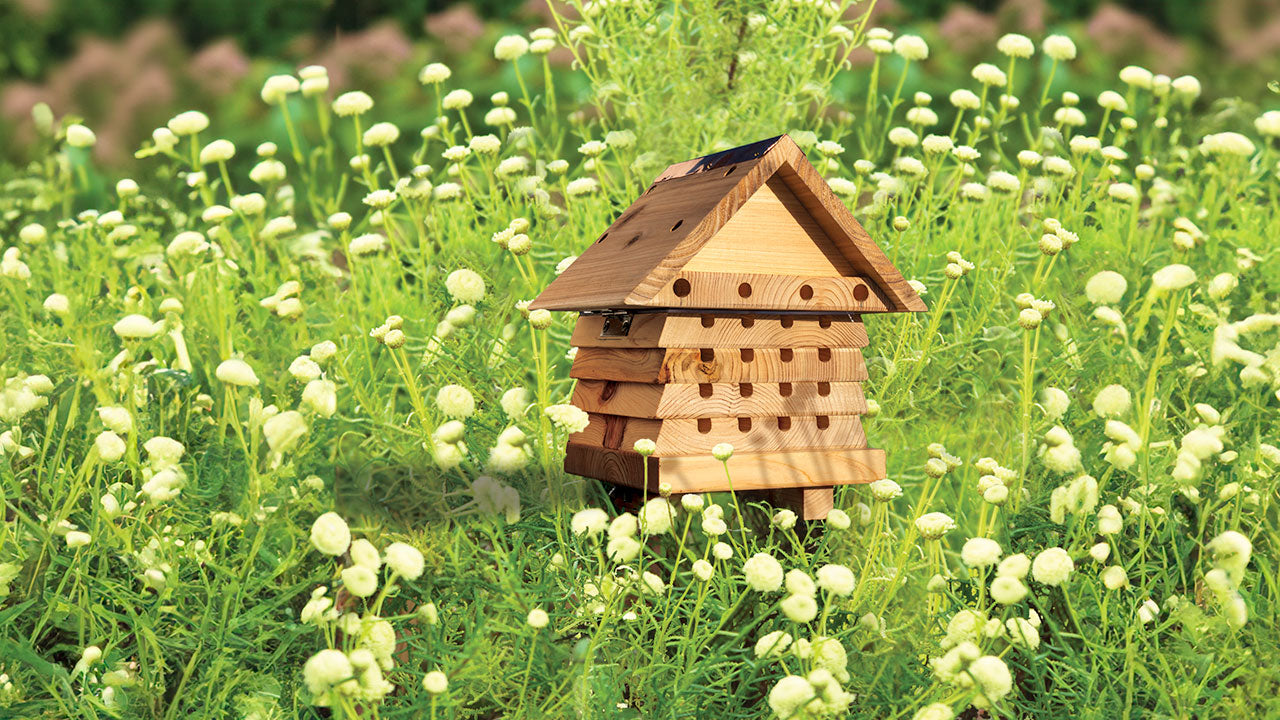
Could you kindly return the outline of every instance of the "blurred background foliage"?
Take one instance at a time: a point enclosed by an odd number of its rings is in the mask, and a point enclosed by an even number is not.
[[[510,64],[495,62],[489,49],[499,35],[552,24],[545,0],[475,0],[459,3],[430,0],[45,0],[7,0],[0,11],[0,160],[23,164],[40,156],[30,110],[46,102],[57,116],[81,116],[99,134],[95,160],[107,167],[129,167],[139,144],[178,107],[198,108],[214,116],[215,126],[238,128],[245,138],[260,136],[275,116],[258,100],[256,90],[266,76],[316,62],[328,67],[335,92],[359,87],[379,96],[379,115],[409,129],[432,120],[414,76],[423,63],[442,60],[454,69],[454,86],[467,87],[480,98],[512,84]],[[966,81],[971,66],[989,55],[997,37],[1010,30],[1041,38],[1047,31],[1065,32],[1075,38],[1082,52],[1055,84],[1096,92],[1113,85],[1116,70],[1131,62],[1171,76],[1192,72],[1204,80],[1206,106],[1226,96],[1260,101],[1268,82],[1280,76],[1280,0],[975,0],[967,4],[946,0],[878,0],[873,23],[923,35],[933,49],[925,67],[918,68],[909,86],[929,77],[930,84],[905,88],[943,95]],[[582,99],[588,85],[570,69],[571,54],[562,47],[550,58],[564,79],[557,82],[568,107]],[[870,53],[859,49],[849,57],[856,69],[870,64]],[[845,80],[862,84],[856,71]]]

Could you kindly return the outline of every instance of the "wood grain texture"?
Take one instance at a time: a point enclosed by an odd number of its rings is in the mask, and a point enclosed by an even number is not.
[[[637,440],[652,439],[657,445],[655,456],[710,455],[712,448],[719,443],[731,443],[737,452],[747,453],[835,448],[866,448],[866,438],[858,416],[775,417],[654,420],[610,415],[590,414],[589,426],[582,432],[572,435],[569,441],[612,449],[633,449]]]
[[[856,275],[853,267],[782,179],[776,175],[765,182],[731,218],[706,242],[683,268],[681,272],[759,273],[783,275],[840,277]]]
[[[888,307],[876,288],[864,278],[798,276],[751,273],[689,272],[683,270],[650,301],[656,306],[671,308],[690,308],[713,307],[728,309],[787,311],[785,310],[871,313],[886,312]]]
[[[915,312],[928,310],[923,301],[853,215],[846,205],[838,198],[794,142],[780,145],[789,158],[778,174],[793,191],[812,216],[831,237],[847,239],[848,257],[859,273],[873,279],[894,311],[908,311]]]
[[[790,348],[813,347],[821,348],[854,347],[859,348],[868,346],[868,336],[860,315],[840,313],[827,316],[747,314],[724,315],[704,314],[682,314],[654,312],[634,314],[629,334],[621,337],[600,337],[604,322],[600,315],[584,315],[579,317],[570,343],[576,347],[645,348]]]
[[[651,419],[675,418],[758,417],[837,415],[860,415],[866,412],[866,401],[859,382],[795,382],[785,389],[778,383],[720,383],[698,384],[657,384],[631,383],[601,380],[580,380],[574,390],[571,403],[587,412]]]
[[[673,493],[766,490],[776,488],[819,488],[847,484],[870,483],[885,477],[885,453],[881,449],[864,448],[770,453],[736,453],[728,462],[729,478],[721,463],[708,455],[701,456],[649,458],[648,489],[656,493],[660,483],[669,483]],[[564,468],[572,474],[643,489],[645,458],[631,450],[615,450],[569,441]]]
[[[535,300],[531,307],[555,310],[598,310],[661,305],[653,300],[699,252],[772,177],[779,176],[849,264],[881,290],[890,311],[925,310],[924,304],[822,179],[795,143],[787,135],[671,166],[590,247]],[[706,309],[723,307],[709,304]]]
[[[731,166],[734,171],[716,170],[681,176],[653,184],[629,207],[560,275],[531,304],[531,309],[570,310],[592,310],[622,308],[632,304],[626,300],[634,288],[644,282],[651,269],[683,243],[699,246],[713,235],[730,215],[724,208],[732,205],[735,210],[749,198],[757,186],[750,183],[756,166],[763,158]]]
[[[869,377],[861,352],[855,348],[743,349],[647,349],[579,348],[569,375],[577,379],[647,383],[794,382],[816,381],[837,382],[865,381]]]
[[[751,169],[748,175],[751,185],[740,189],[752,193],[776,174],[780,175],[792,191],[858,272],[865,275],[884,291],[893,311],[924,310],[923,303],[858,223],[846,206],[837,198],[799,148],[789,137],[781,136]],[[675,274],[701,249],[690,245],[705,243],[707,238],[695,237],[685,239],[648,273],[644,282],[628,297],[628,304],[650,305],[654,296],[673,281]],[[721,226],[744,204],[736,198],[717,207],[711,217],[721,219]]]

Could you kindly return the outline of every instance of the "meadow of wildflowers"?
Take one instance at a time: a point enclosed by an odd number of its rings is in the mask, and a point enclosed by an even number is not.
[[[89,166],[95,131],[71,118],[43,124],[43,159],[4,177],[0,394],[0,716],[78,718],[628,718],[1277,717],[1280,709],[1276,499],[1280,458],[1280,280],[1276,260],[1280,112],[1199,106],[1200,81],[1124,66],[1110,90],[1084,99],[1054,81],[1078,54],[1070,37],[1006,35],[946,98],[903,91],[931,51],[924,39],[844,19],[846,7],[818,2],[754,6],[725,22],[722,5],[601,0],[548,28],[502,38],[491,51],[515,70],[509,91],[476,98],[439,62],[420,69],[422,123],[392,125],[359,87],[333,87],[322,65],[268,78],[260,92],[282,131],[253,147],[229,143],[201,110],[178,111],[138,152],[146,171],[103,185]],[[817,527],[735,495],[653,497],[632,513],[614,509],[599,485],[561,472],[563,440],[586,420],[568,401],[571,317],[527,310],[527,303],[645,187],[663,163],[776,134],[788,130],[929,304],[929,313],[870,318],[868,434],[889,452],[889,479],[837,491],[836,510]],[[558,103],[546,54],[568,46],[592,91],[571,108]],[[874,65],[853,77],[841,61],[855,45],[875,53]],[[834,82],[862,88],[852,99],[830,94]],[[733,447],[715,448],[732,475]]]

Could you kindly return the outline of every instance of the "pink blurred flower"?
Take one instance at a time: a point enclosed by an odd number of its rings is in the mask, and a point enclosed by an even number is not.
[[[970,56],[989,53],[999,33],[999,24],[994,17],[964,5],[954,5],[939,22],[938,31],[945,43],[961,55]]]

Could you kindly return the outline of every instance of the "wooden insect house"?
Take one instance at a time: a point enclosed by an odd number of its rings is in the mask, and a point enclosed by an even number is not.
[[[577,381],[572,402],[590,414],[590,426],[569,438],[564,469],[571,473],[639,490],[648,481],[650,493],[669,483],[673,493],[765,490],[773,504],[791,507],[804,519],[822,519],[830,511],[834,485],[870,482],[885,477],[885,451],[868,447],[860,417],[867,409],[861,385],[868,375],[860,349],[868,344],[862,314],[926,310],[922,301],[789,137],[785,135],[672,165],[534,301],[531,307],[581,313],[571,340],[579,349],[570,373]],[[734,446],[728,474],[711,451],[720,442]],[[657,450],[647,458],[633,449],[637,439],[653,439]]]

